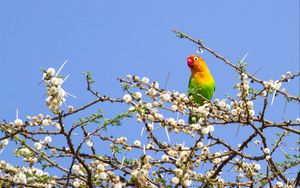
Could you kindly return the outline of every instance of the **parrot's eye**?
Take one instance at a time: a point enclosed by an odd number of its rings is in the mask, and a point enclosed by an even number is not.
[[[194,61],[197,61],[198,59],[198,57],[194,57]]]

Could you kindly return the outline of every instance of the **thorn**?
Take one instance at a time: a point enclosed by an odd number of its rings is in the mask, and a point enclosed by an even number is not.
[[[141,136],[142,136],[144,131],[144,127],[145,128],[144,126],[141,131],[140,137]]]
[[[153,131],[154,131],[162,127],[163,126],[161,126],[154,128]]]
[[[272,106],[275,98],[276,92],[276,90],[275,90],[272,97],[271,106]]]
[[[168,73],[165,84],[164,89],[165,90],[167,86],[171,72],[171,69]]]
[[[66,94],[76,99],[77,97],[65,91]]]
[[[69,60],[65,60],[65,61],[61,66],[57,72],[56,75],[57,77],[58,75],[62,69],[68,61]]]
[[[240,62],[243,62],[248,55],[248,51],[244,56]]]
[[[122,162],[120,168],[121,169],[122,169],[126,156],[124,156],[122,160]]]
[[[179,160],[171,156],[168,157],[176,161],[177,160]]]
[[[239,124],[235,137],[236,136],[237,138],[240,128],[241,125]]]
[[[166,126],[165,125],[165,130],[169,143],[171,143],[168,131]]]
[[[283,113],[287,112],[286,111],[288,100],[289,99],[286,99],[284,107],[284,109]]]
[[[18,108],[17,106],[16,113],[16,118],[17,120],[19,115],[18,111]]]
[[[69,78],[70,74],[68,75],[63,79],[63,83]]]
[[[251,76],[253,76],[259,72],[262,68],[261,66],[260,68],[255,71]]]

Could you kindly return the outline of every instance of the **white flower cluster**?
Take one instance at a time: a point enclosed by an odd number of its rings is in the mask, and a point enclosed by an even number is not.
[[[68,93],[61,87],[64,82],[68,77],[67,76],[64,80],[58,75],[60,71],[65,64],[66,62],[60,67],[60,68],[58,72],[55,75],[55,71],[56,72],[54,68],[48,68],[48,69],[44,71],[42,79],[46,85],[47,94],[46,103],[49,108],[52,112],[57,114],[58,113],[60,112],[60,107],[66,100],[66,98],[68,95],[73,97],[75,97]]]
[[[54,121],[53,122],[51,116],[47,115],[40,114],[36,116],[27,116],[26,119],[29,126],[32,127],[39,126],[40,130],[44,130],[45,127],[53,126],[54,127],[58,130],[62,129],[61,128],[61,125],[58,123]],[[45,141],[47,142],[46,139]]]
[[[113,176],[113,172],[109,171],[107,173],[106,168],[107,164],[105,163],[103,163],[98,160],[94,161],[92,161],[89,166],[92,168],[93,172],[93,178],[96,180],[101,181],[108,180],[109,175],[110,176]],[[81,175],[85,174],[85,170],[84,169],[81,165],[82,164],[74,164],[72,168],[75,172],[77,174]],[[80,183],[80,181],[77,180],[78,183]],[[81,185],[83,183],[85,182],[81,182]]]
[[[275,185],[275,188],[294,188],[294,186],[292,185],[284,185],[284,183],[280,181],[277,181]]]
[[[26,162],[31,163],[29,164],[33,164],[37,162],[37,158],[34,154],[30,149],[25,147],[21,147],[21,148],[15,150],[14,152],[16,157],[21,157],[19,156],[23,157],[23,161]]]
[[[5,139],[1,141],[0,144],[0,149],[4,149],[8,144],[9,143],[8,139]]]
[[[127,137],[119,137],[121,138],[117,138],[116,141],[118,144],[125,144],[127,141]]]
[[[8,163],[7,164],[4,160],[0,161],[0,168],[2,173],[0,174],[0,178],[3,180],[8,180],[6,181],[1,181],[0,184],[1,187],[11,187],[10,182],[13,182],[17,184],[19,183],[23,184],[27,184],[34,187],[44,187],[49,188],[55,186],[56,184],[55,180],[50,178],[49,174],[37,168],[33,167],[15,167]]]
[[[258,175],[258,173],[261,168],[261,167],[258,163],[252,162],[254,163],[250,164],[245,161],[239,160],[240,159],[235,159],[236,163],[236,167],[233,169],[237,172],[243,172],[244,174],[247,178],[251,178]],[[244,176],[240,175],[238,176],[242,177]]]
[[[193,137],[196,135],[193,133],[200,133],[205,135],[214,131],[214,125],[207,125],[207,120],[209,117],[218,118],[225,118],[229,119],[229,113],[230,105],[226,104],[226,100],[219,101],[214,105],[208,102],[201,106],[197,105],[191,105],[191,102],[189,98],[186,94],[175,91],[165,91],[158,88],[159,85],[158,82],[154,82],[151,84],[147,84],[143,86],[144,82],[140,81],[139,77],[131,75],[127,76],[129,84],[131,82],[133,87],[138,87],[141,89],[146,91],[145,94],[150,97],[154,101],[150,102],[143,101],[141,92],[126,93],[123,97],[124,101],[130,105],[133,100],[137,101],[131,105],[133,105],[128,111],[137,111],[136,117],[138,122],[145,120],[152,122],[157,122],[164,127],[167,127],[168,131],[172,131],[172,130],[176,133],[183,132],[189,134]],[[169,110],[173,112],[177,112],[183,114],[188,114],[190,113],[195,114],[199,117],[199,121],[195,124],[187,125],[183,119],[164,118],[163,114],[159,113],[160,108]]]
[[[86,173],[84,169],[81,164],[75,164],[72,166],[72,170],[74,170],[75,174],[82,175],[84,175]]]
[[[231,106],[232,110],[231,109],[232,118],[234,121],[238,121],[239,120],[243,122],[247,122],[247,120],[251,120],[255,114],[255,111],[253,106],[253,102],[249,100],[243,101],[242,99],[241,101],[237,101],[231,102]]]
[[[41,125],[46,127],[53,124],[51,117],[48,115],[39,114],[36,116],[27,116],[26,119],[29,124],[29,126],[36,126]]]
[[[237,83],[236,86],[236,88],[241,92],[237,94],[237,97],[240,98],[246,98],[249,94],[249,82],[248,77],[247,75],[243,73],[241,77],[243,78],[241,79],[242,81],[241,83]]]
[[[191,178],[195,179],[196,173],[190,170],[186,171],[188,172],[184,174],[184,177],[183,174],[183,170],[181,168],[177,168],[173,170],[173,172],[175,176],[172,178],[171,183],[177,185],[175,184],[179,184],[179,183],[185,187],[190,187],[192,183],[192,182]]]
[[[132,170],[130,174],[131,175],[130,180],[130,182],[138,183],[137,184],[142,186],[143,188],[142,184],[148,181],[146,181],[149,176],[149,170],[151,169],[152,165],[150,163],[150,156],[148,155],[144,155],[143,157],[142,155],[141,161],[143,165],[139,168]],[[152,183],[145,187],[153,187]]]
[[[190,156],[190,152],[188,151],[184,151],[180,152],[172,150],[171,150],[167,153],[173,158],[174,157],[179,157],[176,161],[176,165],[178,168],[173,169],[174,176],[171,181],[172,184],[180,184],[184,186],[184,187],[188,187],[191,186],[191,185],[194,180],[198,180],[202,181],[203,176],[204,177],[211,182],[214,182],[215,184],[222,185],[225,181],[217,175],[214,179],[212,176],[215,172],[211,170],[209,171],[204,175],[200,173],[197,175],[196,171],[191,170],[194,169],[193,164],[189,158]],[[202,152],[200,156],[198,156],[194,163],[195,163],[195,166],[199,166],[200,162],[203,161],[207,160],[209,158],[213,158],[212,163],[216,165],[220,163],[221,161],[226,159],[227,156],[221,156],[222,154],[221,152],[217,152],[210,156],[210,152],[208,147],[204,146],[202,142],[199,142],[197,145],[198,148],[202,148]],[[185,147],[181,148],[183,146],[181,145],[177,145],[183,150],[187,150],[189,148]],[[163,155],[162,159],[167,158],[169,157],[164,156]]]
[[[52,112],[57,113],[59,113],[59,109],[61,105],[65,102],[65,98],[66,94],[64,90],[60,87],[63,83],[63,79],[57,75],[55,75],[55,69],[53,68],[48,68],[43,74],[43,78],[42,78],[46,85],[47,89],[47,94],[48,96],[46,100],[46,103]]]
[[[211,104],[210,103],[206,103],[201,106],[194,107],[190,108],[192,114],[198,114],[196,115],[200,117],[200,121],[203,120],[204,120],[209,116],[211,108]]]
[[[277,80],[276,81],[270,80],[269,81],[265,81],[264,84],[265,88],[269,89],[270,90],[279,90],[281,86],[282,82],[281,84],[281,81]]]
[[[99,182],[99,181],[103,183],[103,185],[106,181],[108,187],[108,185],[113,185],[112,187],[118,188],[120,187],[121,188],[122,186],[119,175],[118,177],[116,174],[115,176],[113,171],[108,171],[107,168],[108,164],[102,162],[98,160],[97,160],[90,162],[89,166],[92,171],[93,179],[94,183]],[[85,173],[85,171],[81,164],[74,164],[72,167],[73,171],[74,169],[75,174],[82,175],[86,174]],[[78,179],[74,179],[73,183],[71,184],[75,187],[86,187],[86,183]]]
[[[135,76],[129,76],[128,79],[123,81],[131,87],[127,94],[123,95],[123,100],[130,105],[129,112],[136,112],[136,117],[138,122],[146,122],[142,132],[146,129],[151,131],[161,128],[165,128],[167,136],[169,131],[173,131],[176,133],[185,133],[195,137],[195,135],[205,135],[209,134],[209,138],[218,142],[212,133],[215,129],[214,125],[221,124],[225,124],[237,122],[246,125],[250,122],[256,121],[254,106],[254,99],[261,93],[255,94],[254,89],[250,89],[248,75],[242,74],[242,82],[237,84],[236,87],[239,91],[236,99],[229,97],[226,99],[215,99],[213,102],[207,101],[202,105],[195,104],[192,99],[185,94],[174,91],[167,91],[163,89],[159,89],[159,84],[155,82],[149,84],[149,79],[141,79]],[[158,162],[163,163],[175,163],[176,168],[173,172],[174,176],[170,181],[173,185],[181,185],[185,187],[191,186],[194,181],[208,181],[214,185],[224,187],[224,181],[221,177],[221,171],[215,171],[222,162],[226,161],[230,155],[232,149],[225,151],[211,152],[211,144],[205,145],[200,141],[194,150],[188,147],[184,147],[183,144],[176,144],[171,148],[165,141],[160,144],[170,149],[162,154]],[[249,179],[259,178],[261,166],[257,163],[246,162],[245,160],[229,161],[235,164],[234,170],[239,172],[238,179],[246,177]],[[148,168],[140,166],[131,172],[131,180],[134,182],[143,182],[148,175]],[[193,170],[202,163],[210,163],[212,169],[203,174],[197,174]],[[267,83],[269,89],[264,88],[262,91],[268,92],[274,90],[279,90],[281,86],[281,81],[271,81]],[[189,115],[191,114],[196,117],[197,122],[188,125],[179,115]],[[124,144],[122,148],[126,148],[127,139],[120,137],[115,142],[119,144]],[[270,149],[264,147],[263,151],[267,161],[271,158]],[[164,117],[165,111],[172,113],[177,113],[177,118],[171,117]],[[141,142],[137,139],[130,147],[141,148]],[[145,148],[157,150],[160,149],[148,144]],[[256,146],[260,145],[260,141],[252,141]],[[155,127],[157,123],[160,127]],[[191,154],[191,151],[196,152]],[[138,91],[133,90],[138,89]]]

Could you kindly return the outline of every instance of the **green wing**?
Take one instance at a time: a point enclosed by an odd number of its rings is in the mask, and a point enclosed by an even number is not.
[[[210,84],[201,85],[197,83],[191,78],[190,77],[188,91],[188,95],[193,97],[194,102],[200,105],[203,105],[204,101],[204,100],[201,96],[209,100],[211,99],[214,93],[215,89],[215,85],[214,83]],[[196,123],[198,120],[200,118],[195,115],[190,115],[189,119],[189,123]],[[192,119],[194,117],[196,118],[196,122],[193,122]]]

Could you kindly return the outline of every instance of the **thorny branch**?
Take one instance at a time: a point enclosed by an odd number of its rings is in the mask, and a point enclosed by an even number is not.
[[[300,73],[288,73],[276,81],[264,81],[249,73],[242,62],[235,64],[205,45],[202,40],[197,40],[179,31],[173,30],[179,37],[188,39],[224,62],[226,66],[233,68],[240,77],[235,86],[237,93],[236,97],[227,96],[223,99],[215,99],[200,106],[185,94],[160,88],[158,81],[150,82],[148,78],[129,75],[125,78],[118,78],[122,88],[125,93],[123,97],[113,97],[102,95],[92,87],[93,81],[91,72],[84,73],[87,84],[87,90],[94,99],[85,105],[77,108],[70,106],[63,110],[62,104],[66,103],[66,97],[71,95],[62,89],[63,80],[52,67],[44,71],[43,80],[46,86],[47,96],[46,103],[54,116],[40,114],[35,116],[28,116],[24,122],[18,117],[12,122],[4,121],[0,123],[0,148],[4,153],[9,145],[9,141],[13,141],[15,149],[13,155],[23,160],[23,166],[11,164],[3,159],[0,163],[0,186],[5,187],[50,187],[54,186],[93,187],[187,187],[193,186],[206,187],[262,187],[266,185],[280,187],[284,186],[291,188],[299,185],[300,175],[295,173],[300,164],[299,147],[299,142],[292,143],[286,140],[296,140],[300,134],[300,119],[277,121],[267,116],[267,111],[270,106],[268,102],[271,97],[284,96],[288,102],[300,103],[300,96],[295,96],[280,88],[282,83],[288,84],[292,80],[299,77]],[[238,126],[246,132],[240,139],[238,145],[217,132],[224,126],[230,130]],[[137,139],[132,143],[126,136],[115,137],[114,130],[119,129],[125,130],[124,134],[132,130],[141,130],[144,142]],[[107,118],[103,109],[97,109],[99,103],[109,102],[117,106],[115,117]],[[195,124],[189,124],[184,121],[190,113],[199,114],[200,120]],[[80,114],[87,111],[96,111],[85,117]],[[275,133],[276,141],[269,138],[270,132]],[[125,105],[129,106],[128,110],[116,112]],[[132,119],[136,120],[138,125],[133,125]],[[261,107],[258,99],[263,101]],[[254,86],[250,89],[249,82]]]

